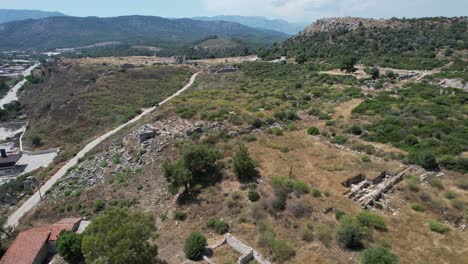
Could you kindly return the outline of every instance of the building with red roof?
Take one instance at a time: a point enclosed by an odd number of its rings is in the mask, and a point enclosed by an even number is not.
[[[55,243],[61,231],[67,231],[76,232],[80,225],[82,218],[65,218],[51,225],[47,226],[36,227],[19,233],[18,235],[6,252],[4,256],[0,260],[0,264],[41,264],[49,254],[55,254],[56,250]]]

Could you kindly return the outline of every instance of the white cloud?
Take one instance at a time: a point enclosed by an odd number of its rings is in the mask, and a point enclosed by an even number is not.
[[[378,0],[201,0],[204,7],[210,12],[218,14],[233,15],[264,16],[282,18],[293,21],[312,21],[321,17],[337,16],[350,15],[351,12],[361,12],[375,5]]]

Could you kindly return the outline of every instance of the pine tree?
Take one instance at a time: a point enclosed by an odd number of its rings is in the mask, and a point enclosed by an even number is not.
[[[240,144],[239,146],[239,150],[235,155],[233,161],[233,169],[236,176],[241,180],[249,180],[257,176],[256,166],[256,162],[251,158],[249,153],[247,149],[244,145]]]

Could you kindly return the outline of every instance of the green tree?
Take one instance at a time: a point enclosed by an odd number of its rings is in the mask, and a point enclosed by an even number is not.
[[[356,71],[357,70],[354,66],[357,62],[357,58],[353,57],[347,57],[342,60],[340,68],[341,70],[346,72],[348,73],[352,73]]]
[[[56,242],[57,251],[67,262],[72,264],[79,263],[83,260],[83,256],[81,247],[82,241],[82,235],[67,231],[62,231],[59,236]]]
[[[183,150],[182,159],[184,167],[189,170],[193,176],[193,179],[197,182],[201,180],[209,180],[218,173],[218,168],[216,163],[219,157],[219,151],[214,147],[206,145],[189,145]]]
[[[241,145],[240,143],[238,152],[234,155],[233,162],[233,170],[236,176],[241,180],[249,180],[253,178],[257,175],[256,166],[256,162],[251,158],[247,148],[242,144]]]
[[[157,246],[149,242],[153,237],[156,230],[153,217],[149,214],[139,211],[131,212],[121,209],[107,209],[102,216],[97,216],[87,229],[83,236],[82,247],[82,251],[87,263],[110,263],[121,264],[136,263],[134,264],[154,263],[158,261],[157,256]]]
[[[398,264],[399,262],[398,257],[394,254],[392,253],[390,249],[383,247],[373,247],[375,248],[366,249],[362,254],[360,258],[360,264]]]
[[[166,161],[163,165],[163,172],[169,184],[169,189],[171,193],[177,193],[180,187],[184,187],[186,192],[194,185],[212,182],[219,177],[218,168],[216,163],[219,157],[219,152],[214,147],[206,145],[191,145],[184,148],[181,159],[173,163]]]
[[[207,241],[205,237],[202,233],[198,232],[192,232],[186,240],[184,246],[184,252],[187,258],[191,259],[192,260],[197,260],[201,258],[203,253],[203,251],[207,245]]]
[[[177,193],[180,187],[184,187],[187,192],[192,182],[192,175],[190,171],[186,169],[181,160],[174,163],[167,161],[163,163],[163,171],[166,178],[169,184],[169,191],[173,194]]]
[[[370,75],[372,79],[378,79],[380,75],[380,72],[378,68],[376,67],[371,67],[373,68],[366,67],[365,70],[366,73]]]
[[[304,64],[307,60],[307,59],[304,53],[299,54],[296,58],[297,59],[295,59],[298,64]]]

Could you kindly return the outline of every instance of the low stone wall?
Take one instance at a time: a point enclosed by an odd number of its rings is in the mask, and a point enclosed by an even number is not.
[[[246,264],[254,259],[260,264],[272,264],[262,256],[262,255],[252,248],[242,242],[230,234],[228,232],[223,239],[212,245],[207,248],[213,250],[225,244],[229,245],[233,249],[242,254],[239,258],[237,262],[239,264]],[[217,264],[212,260],[205,255],[203,258],[207,263],[212,264]]]
[[[50,149],[34,151],[23,151],[23,154],[32,155],[37,155],[51,153],[55,153],[59,151],[59,148],[52,148]]]

